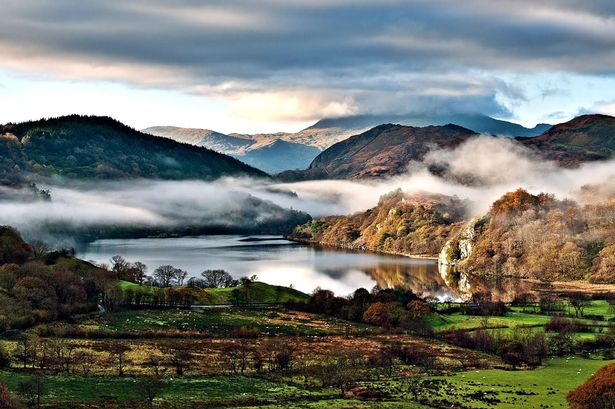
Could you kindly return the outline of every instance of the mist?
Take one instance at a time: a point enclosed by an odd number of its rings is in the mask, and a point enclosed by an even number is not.
[[[615,192],[615,160],[587,163],[573,169],[560,167],[557,163],[539,158],[534,152],[510,139],[482,135],[468,140],[454,149],[433,149],[422,162],[411,163],[403,175],[376,181],[352,181],[338,180],[310,181],[278,185],[297,193],[301,203],[294,203],[295,208],[306,211],[315,217],[330,214],[347,214],[367,209],[376,205],[380,196],[400,187],[406,193],[432,192],[467,199],[471,204],[469,218],[486,212],[494,201],[507,192],[522,188],[532,193],[546,192],[554,194],[561,199],[567,198],[583,203],[604,199]],[[602,195],[589,195],[580,188],[589,185],[596,186]],[[446,170],[442,176],[435,175],[428,169],[435,165]]]
[[[213,182],[193,181],[159,181],[137,180],[117,182],[81,182],[64,180],[62,184],[41,186],[51,191],[52,201],[25,199],[26,195],[4,193],[0,202],[0,223],[15,226],[29,239],[42,239],[53,241],[59,225],[66,236],[73,230],[104,227],[119,228],[147,228],[172,229],[192,226],[237,232],[282,231],[308,219],[306,213],[314,217],[349,214],[376,206],[381,195],[398,188],[409,194],[421,192],[437,193],[466,199],[471,203],[468,218],[486,212],[493,201],[506,192],[522,187],[533,193],[546,192],[585,203],[615,194],[615,160],[587,163],[575,169],[565,169],[552,162],[538,158],[533,152],[509,139],[478,135],[454,149],[433,149],[421,163],[411,163],[403,175],[385,179],[357,181],[343,180],[324,180],[289,183],[277,183],[262,179],[236,178],[223,178]],[[435,176],[429,169],[434,166],[445,171]],[[591,192],[581,188],[587,185],[597,186]]]

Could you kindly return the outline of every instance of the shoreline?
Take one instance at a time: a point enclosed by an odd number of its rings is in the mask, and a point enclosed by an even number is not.
[[[348,250],[358,252],[367,252],[375,254],[384,255],[404,257],[414,259],[438,261],[438,255],[422,254],[412,254],[393,252],[372,249],[366,246],[341,245],[327,242],[320,242],[309,240],[305,240],[290,236],[285,236],[286,239],[292,242],[327,248],[340,249]]]

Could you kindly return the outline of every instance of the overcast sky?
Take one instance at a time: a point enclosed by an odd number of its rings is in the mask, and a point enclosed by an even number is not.
[[[399,1],[393,0],[212,0],[3,0],[0,16],[0,123],[73,113],[105,114],[138,128],[156,125],[173,125],[209,128],[225,132],[295,131],[322,117],[367,113],[419,113],[478,112],[531,125],[541,122],[558,122],[585,112],[615,113],[615,3],[611,0],[574,1],[502,0]]]

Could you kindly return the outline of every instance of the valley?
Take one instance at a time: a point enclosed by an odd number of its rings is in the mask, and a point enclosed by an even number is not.
[[[221,153],[194,146],[215,141],[214,149],[248,153],[254,139],[190,130],[178,142],[137,132],[107,118],[72,116],[38,122],[4,125],[5,147],[0,223],[13,226],[0,230],[0,383],[14,403],[47,408],[142,408],[260,407],[405,408],[561,407],[573,398],[571,391],[615,365],[613,245],[613,175],[608,145],[595,142],[612,125],[609,117],[582,117],[554,127],[534,139],[487,136],[457,125],[412,126],[384,124],[330,146],[302,170],[286,171],[273,177]],[[486,164],[463,165],[463,155],[472,150],[496,155],[501,162],[516,163],[526,171],[505,174]],[[58,154],[41,154],[55,146]]]

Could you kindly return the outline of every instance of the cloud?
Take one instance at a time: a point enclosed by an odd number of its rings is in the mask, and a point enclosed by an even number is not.
[[[179,0],[171,3],[161,0],[86,2],[75,0],[6,0],[0,18],[0,50],[4,67],[34,74],[74,80],[114,80],[138,86],[180,89],[190,93],[205,93],[229,101],[234,113],[245,117],[288,118],[303,119],[349,112],[416,111],[432,105],[445,110],[458,110],[466,96],[470,101],[463,109],[492,113],[503,112],[496,95],[502,93],[515,98],[523,97],[508,84],[497,83],[490,74],[503,70],[523,72],[552,71],[612,75],[615,64],[615,11],[612,2],[537,1],[523,0],[517,2],[457,1],[306,1],[288,2],[269,0],[256,3],[245,0],[210,1],[205,4],[191,0]]]

